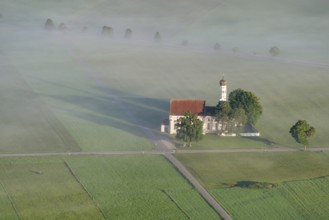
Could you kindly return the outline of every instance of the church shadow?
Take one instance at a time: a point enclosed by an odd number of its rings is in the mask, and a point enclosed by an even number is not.
[[[263,137],[240,137],[248,140],[250,140],[260,142],[264,144],[269,147],[273,147],[276,143],[269,140]]]

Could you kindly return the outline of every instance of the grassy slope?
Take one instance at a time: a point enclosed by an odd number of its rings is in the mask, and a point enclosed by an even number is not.
[[[11,159],[2,159],[0,162],[0,175],[2,184],[6,190],[7,196],[9,196],[17,210],[19,216],[23,219],[99,219],[103,219],[103,217],[93,202],[88,195],[76,181],[62,161],[57,159],[23,158]],[[4,213],[11,211],[8,215],[9,220],[15,214],[10,205]]]
[[[219,154],[194,154],[176,155],[193,174],[214,196],[232,215],[236,219],[325,219],[328,214],[329,210],[326,205],[329,201],[328,190],[329,173],[327,168],[329,164],[328,153],[312,153],[308,152],[292,153],[265,153],[241,153]],[[229,188],[229,186],[240,181],[245,181],[268,182],[278,184],[273,189],[263,189]]]
[[[67,159],[70,165],[80,180],[94,197],[108,218],[121,219],[154,219],[160,216],[164,219],[218,219],[217,215],[207,204],[202,198],[170,164],[161,156],[129,156],[107,157],[90,157],[76,158],[72,157]]]

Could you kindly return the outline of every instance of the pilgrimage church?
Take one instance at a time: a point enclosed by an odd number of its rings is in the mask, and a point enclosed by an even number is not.
[[[170,109],[169,118],[163,121],[161,125],[161,132],[172,134],[176,134],[176,127],[175,125],[180,117],[183,117],[185,113],[189,111],[198,116],[198,117],[203,123],[203,134],[219,132],[217,131],[221,129],[221,124],[216,121],[216,106],[206,106],[206,100],[177,99],[170,99]],[[227,82],[224,78],[219,81],[219,101],[227,101]],[[252,128],[252,131],[247,133],[240,133],[241,136],[259,136],[260,134],[256,129]],[[229,134],[224,132],[221,136],[236,136],[236,134]]]

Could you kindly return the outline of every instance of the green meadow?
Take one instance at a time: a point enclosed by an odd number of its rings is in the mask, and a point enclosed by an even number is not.
[[[260,153],[249,153],[185,154],[177,154],[176,156],[192,173],[232,216],[235,219],[326,219],[329,211],[327,205],[329,200],[328,191],[329,172],[327,168],[329,164],[329,158],[327,153],[296,152],[292,153],[274,153],[262,152]],[[268,187],[255,188],[253,183],[267,183]]]
[[[62,160],[58,159],[44,158],[12,158],[10,159],[0,159],[1,195],[1,200],[5,202],[5,206],[1,206],[2,211],[0,219],[90,219],[105,219],[96,204],[79,184],[67,168]]]
[[[0,219],[112,219],[154,219],[160,216],[164,219],[221,219],[217,214],[188,182],[161,156],[140,155],[142,156],[109,156],[105,157],[95,156],[60,158],[61,157],[27,158],[4,158],[0,160],[0,173],[1,183],[0,194],[1,214]]]
[[[270,190],[268,189],[245,189],[241,188],[225,189],[215,189],[210,191],[215,198],[222,203],[226,210],[228,210],[234,219],[297,219],[312,219],[316,220],[321,219],[327,219],[329,212],[328,205],[329,199],[328,195],[329,191],[328,187],[329,181],[328,177],[314,179],[294,181],[290,182],[285,182]]]

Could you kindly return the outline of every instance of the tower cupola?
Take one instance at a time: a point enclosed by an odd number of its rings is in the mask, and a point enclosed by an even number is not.
[[[220,94],[219,101],[227,101],[227,82],[224,78],[224,77],[219,81],[220,87]]]

